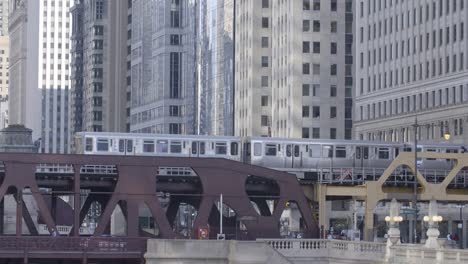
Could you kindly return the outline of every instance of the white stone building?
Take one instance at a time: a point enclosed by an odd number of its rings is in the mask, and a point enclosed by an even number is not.
[[[41,139],[41,152],[50,153],[68,153],[69,134],[68,129],[69,111],[68,106],[70,83],[70,70],[69,65],[70,55],[71,16],[69,11],[73,1],[69,0],[39,1],[11,0],[10,5],[10,23],[9,27],[10,43],[10,67],[9,71],[10,77],[10,124],[22,124],[33,129],[33,140]]]
[[[303,0],[299,1],[245,0],[236,2],[236,15],[235,46],[236,50],[235,73],[235,134],[239,136],[266,136],[296,138],[313,138],[352,139],[352,127],[353,47],[353,0],[337,1]]]
[[[467,58],[468,44],[467,40],[468,4],[465,0],[414,0],[410,1],[382,0],[377,1],[359,0],[356,4],[356,76],[355,139],[407,142],[414,140],[414,130],[411,126],[417,117],[419,126],[418,140],[435,141],[444,141],[443,134],[448,131],[451,135],[451,141],[455,143],[465,143],[467,138],[468,98],[468,67]]]

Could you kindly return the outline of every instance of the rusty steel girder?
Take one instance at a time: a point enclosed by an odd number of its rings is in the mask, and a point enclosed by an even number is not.
[[[287,173],[233,161],[215,158],[190,158],[168,157],[79,155],[30,154],[18,153],[0,153],[0,161],[4,164],[5,170],[0,187],[0,200],[4,197],[13,186],[16,190],[15,197],[17,201],[16,219],[28,218],[27,208],[22,204],[22,190],[28,188],[36,202],[41,218],[52,234],[57,228],[54,218],[62,213],[50,209],[43,194],[41,194],[36,176],[36,169],[39,164],[55,164],[70,165],[74,168],[71,180],[71,193],[74,197],[74,208],[82,208],[73,212],[73,227],[80,227],[91,202],[100,201],[104,208],[94,236],[102,236],[107,232],[112,213],[117,205],[125,204],[123,212],[127,226],[127,237],[137,237],[141,235],[139,228],[138,209],[140,205],[146,204],[159,228],[159,238],[175,238],[176,234],[168,218],[174,217],[174,208],[163,209],[157,195],[157,176],[159,167],[189,167],[196,173],[200,183],[201,189],[196,197],[183,197],[173,201],[192,204],[197,206],[198,213],[193,223],[194,228],[207,226],[215,204],[222,193],[226,204],[233,210],[240,219],[251,219],[243,222],[248,232],[247,239],[266,238],[276,238],[280,236],[279,223],[281,215],[289,202],[295,202],[302,215],[306,237],[318,237],[318,229],[310,206],[295,176]],[[81,167],[89,164],[115,165],[117,169],[117,181],[112,191],[106,199],[98,194],[89,196],[82,207],[80,193]],[[258,207],[261,212],[268,212],[266,204],[261,201],[262,197],[250,197],[246,188],[246,181],[251,176],[273,182],[279,187],[279,192],[263,194],[275,201],[274,210],[269,214],[258,213],[251,202],[259,201]],[[22,236],[22,221],[16,221],[16,236]],[[71,236],[79,237],[79,228],[73,228]],[[165,182],[166,186],[171,183]],[[266,188],[256,188],[262,190]]]

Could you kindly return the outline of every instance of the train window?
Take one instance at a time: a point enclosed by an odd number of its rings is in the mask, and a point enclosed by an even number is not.
[[[368,159],[369,157],[369,147],[363,147],[363,157],[364,159]]]
[[[236,142],[231,142],[230,150],[231,154],[231,156],[237,156],[238,154],[238,143]]]
[[[346,158],[346,147],[344,146],[336,146],[335,149],[335,157],[338,158]]]
[[[171,141],[170,146],[170,152],[173,153],[181,153],[182,151],[182,143],[179,141]]]
[[[168,141],[166,140],[158,140],[157,142],[156,149],[158,153],[167,153],[168,151]]]
[[[101,139],[103,138],[99,139],[98,137],[97,142],[97,151],[108,151],[109,149],[109,143],[108,139]]]
[[[227,153],[227,144],[224,142],[216,142],[215,147],[215,153],[221,155],[226,155]]]
[[[133,140],[129,139],[127,141],[127,152],[133,152]]]
[[[412,152],[412,148],[410,147],[404,147],[403,150],[403,152]]]
[[[265,155],[268,156],[276,156],[277,154],[277,148],[276,144],[266,144],[265,147]]]
[[[204,155],[205,153],[205,142],[200,142],[199,145],[200,149],[199,150],[199,154],[200,154]]]
[[[88,151],[93,151],[93,138],[86,137],[85,140],[85,150]]]
[[[328,158],[332,158],[333,156],[333,146],[327,145],[326,145],[322,147],[322,157]]]
[[[261,156],[262,153],[261,150],[262,152],[261,147],[261,143],[254,143],[254,156]]]
[[[378,148],[378,158],[381,159],[389,159],[390,155],[389,154],[389,149],[387,148]]]
[[[144,140],[143,145],[143,152],[148,153],[154,153],[155,148],[154,143],[154,141],[152,140]]]
[[[356,150],[356,159],[361,159],[361,155],[362,157],[361,152],[361,147],[358,147],[357,145]]]
[[[120,139],[119,142],[119,152],[121,152],[121,153],[125,152],[125,141],[124,139]]]
[[[192,144],[191,151],[193,155],[194,153],[194,155],[198,153],[198,146],[197,142],[192,142]]]
[[[286,152],[287,157],[291,157],[292,153],[292,146],[291,145],[287,145]]]
[[[321,157],[320,152],[321,146],[319,145],[310,145],[309,150],[310,150],[309,152],[309,156],[312,158],[319,158]]]
[[[438,151],[435,149],[426,149],[426,152],[434,152],[434,153]],[[437,160],[434,158],[427,158],[427,160]]]
[[[294,148],[294,155],[295,157],[299,157],[300,155],[300,146],[299,145],[295,145]]]

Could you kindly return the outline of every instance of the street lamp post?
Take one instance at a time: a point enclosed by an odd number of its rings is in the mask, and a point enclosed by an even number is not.
[[[427,125],[419,125],[417,119],[417,115],[415,118],[415,123],[413,124],[414,132],[414,180],[413,189],[412,206],[414,217],[413,222],[413,226],[410,230],[410,235],[409,237],[410,243],[417,243],[417,220],[418,216],[417,207],[418,184],[417,177],[418,173],[417,158],[418,153],[417,144],[418,140],[417,136],[418,136],[417,132],[419,127],[425,126]],[[449,140],[451,135],[443,122],[438,125],[434,125],[441,127],[444,134],[443,136],[445,140]],[[411,233],[412,232],[415,234],[411,235]]]
[[[414,170],[413,174],[414,176],[413,191],[413,195],[412,204],[414,216],[413,222],[413,226],[412,230],[414,234],[412,234],[414,235],[409,237],[410,243],[417,243],[417,191],[418,187],[417,174],[417,134],[418,126],[417,117],[415,118],[414,129]],[[413,240],[414,237],[414,242]]]

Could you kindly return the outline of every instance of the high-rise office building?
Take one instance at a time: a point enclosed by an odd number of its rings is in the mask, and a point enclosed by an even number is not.
[[[233,135],[234,123],[234,104],[233,106],[234,81],[234,0],[208,0],[206,1],[200,1],[198,5],[197,55],[198,83],[197,88],[198,110],[198,134],[215,135]]]
[[[448,131],[451,135],[451,141],[463,143],[467,140],[468,102],[468,61],[467,29],[468,17],[468,4],[465,0],[439,1],[428,0],[406,1],[385,0],[381,1],[361,1],[356,1],[356,29],[357,33],[356,44],[357,48],[356,81],[356,112],[355,135],[358,139],[406,142],[414,140],[414,130],[412,125],[417,117],[419,126],[417,131],[419,140],[438,141],[445,141],[443,135]]]
[[[9,27],[10,43],[10,112],[10,124],[22,124],[29,128],[33,129],[33,140],[41,139],[41,151],[48,153],[61,153],[68,152],[69,133],[68,128],[68,103],[70,80],[69,76],[71,16],[69,10],[74,1],[68,0],[42,1],[33,1],[18,0],[10,2],[10,23]]]
[[[9,0],[0,0],[0,36],[6,36],[8,35],[9,17]]]
[[[100,131],[123,132],[127,129],[127,62],[128,16],[128,0],[78,0],[72,9],[73,22],[72,39],[72,56],[71,123],[71,135],[80,131]]]
[[[131,43],[131,123],[130,128],[131,132],[177,134],[194,134],[196,130],[196,61],[195,57],[196,49],[196,4],[200,1],[190,0],[156,0],[152,1],[140,0],[134,0],[132,4]]]
[[[353,52],[353,5],[354,1],[321,0],[306,0],[296,1],[246,0],[236,2],[235,47],[235,134],[239,136],[272,136],[276,137],[352,139],[352,126]]]

